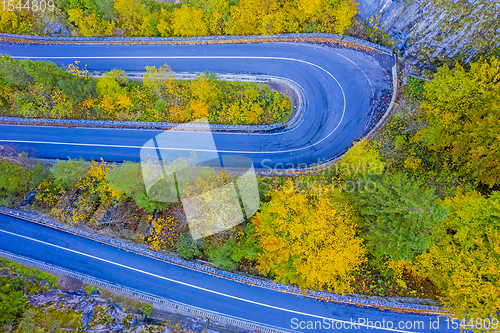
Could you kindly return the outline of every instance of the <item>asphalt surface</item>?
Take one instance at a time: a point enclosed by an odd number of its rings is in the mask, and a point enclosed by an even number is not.
[[[429,324],[438,320],[437,316],[403,314],[369,308],[363,308],[319,301],[259,287],[251,286],[225,279],[217,278],[201,272],[173,265],[43,226],[20,220],[0,214],[0,248],[4,250],[119,284],[183,303],[247,320],[285,329],[306,332],[331,331],[324,325],[315,324],[315,329],[304,329],[309,321],[318,321],[331,323],[329,319],[334,319],[334,325],[344,326],[333,330],[341,332],[455,332],[447,329],[445,318],[439,318],[439,329],[432,329]],[[360,323],[360,317],[365,325],[381,326],[384,320],[384,329],[371,328],[366,326],[351,326],[351,320]],[[421,325],[419,329],[415,329],[416,325]]]
[[[301,86],[307,98],[303,117],[296,126],[269,133],[213,133],[216,149],[221,154],[240,154],[250,157],[257,168],[289,168],[306,166],[333,158],[344,151],[365,132],[374,108],[383,106],[382,95],[392,91],[392,68],[395,59],[391,56],[298,43],[259,43],[254,44],[190,45],[34,45],[0,44],[0,53],[8,54],[18,59],[24,58],[52,60],[58,64],[68,64],[77,61],[87,65],[87,69],[107,71],[116,67],[129,71],[143,71],[145,66],[158,66],[168,63],[175,72],[211,72],[237,74],[270,75],[289,78]],[[430,328],[430,321],[439,320],[436,316],[404,314],[323,302],[263,288],[250,286],[159,261],[39,225],[0,215],[0,249],[28,257],[176,301],[239,318],[285,329],[307,332],[319,332],[332,318],[338,332],[369,332],[374,331],[395,332],[451,332],[442,317],[438,329]],[[109,129],[0,125],[0,143],[41,158],[66,158],[103,159],[110,161],[139,160],[140,148],[148,141],[162,132],[153,130]],[[195,133],[179,133],[179,140],[162,149],[179,149],[179,142],[193,150],[204,146]],[[350,326],[351,319],[359,324],[362,317],[362,326]],[[308,321],[314,321],[313,326],[308,328]]]
[[[116,68],[132,71],[143,71],[146,66],[160,66],[166,63],[176,72],[202,72],[207,71],[225,74],[270,75],[292,79],[305,91],[305,110],[302,118],[296,126],[269,133],[213,133],[216,149],[221,154],[241,154],[251,158],[256,168],[267,169],[283,169],[305,167],[331,159],[341,154],[355,141],[361,138],[367,127],[373,109],[387,107],[387,103],[382,101],[382,94],[392,92],[392,70],[394,58],[388,55],[302,43],[279,43],[195,45],[112,45],[94,44],[72,45],[0,44],[0,52],[18,59],[24,58],[50,60],[59,65],[80,61],[80,66],[87,65],[87,69],[95,71],[106,71]],[[12,146],[19,151],[27,151],[34,157],[64,159],[68,158],[101,159],[119,162],[126,160],[138,161],[140,148],[150,139],[158,135],[161,131],[129,129],[103,129],[0,125],[0,144]],[[189,144],[188,150],[203,149],[203,141],[194,131],[187,137],[179,132],[179,140]],[[177,149],[174,144],[163,149]]]

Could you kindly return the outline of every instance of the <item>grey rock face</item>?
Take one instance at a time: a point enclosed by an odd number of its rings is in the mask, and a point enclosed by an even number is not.
[[[54,22],[50,21],[47,17],[44,33],[53,37],[64,36],[68,36],[70,35],[70,31],[64,26],[57,22]]]
[[[360,15],[366,21],[371,22],[370,26],[377,26],[387,31],[393,40],[397,41],[396,48],[402,52],[404,58],[414,64],[418,63],[435,64],[446,58],[453,58],[467,62],[477,55],[494,49],[500,46],[500,0],[358,0]]]
[[[143,321],[143,316],[139,314],[127,313],[120,307],[103,299],[96,295],[81,295],[73,293],[68,293],[57,290],[53,290],[47,293],[30,296],[27,296],[28,301],[35,306],[51,307],[59,309],[71,309],[82,313],[83,323],[83,327],[89,332],[125,332],[129,331],[123,325],[124,320],[127,315],[131,317],[133,325],[140,325]],[[104,309],[104,313],[112,318],[112,325],[106,325],[102,323],[98,323],[89,328],[88,326],[91,321],[94,310],[97,307]]]

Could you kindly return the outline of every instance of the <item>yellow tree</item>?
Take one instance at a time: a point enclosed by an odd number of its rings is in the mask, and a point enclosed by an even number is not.
[[[98,92],[100,96],[100,105],[111,117],[116,111],[125,109],[126,111],[131,107],[132,103],[129,98],[127,89],[123,86],[128,82],[124,70],[113,70],[104,74],[102,78],[98,79],[96,86]]]
[[[231,5],[229,0],[188,0],[187,3],[191,6],[198,9],[202,10],[203,14],[203,20],[205,21],[208,31],[210,35],[224,35],[226,22],[225,21],[229,15],[229,10]]]
[[[193,119],[197,119],[204,118],[209,116],[209,106],[205,102],[198,100],[192,100],[189,105],[189,107],[192,111]]]
[[[80,30],[81,35],[88,37],[97,36],[112,36],[114,27],[114,22],[107,21],[99,18],[93,13],[86,15],[82,9],[78,8],[74,9],[68,9],[68,17],[69,21],[76,23],[75,24]]]
[[[172,35],[171,22],[172,18],[171,13],[167,12],[164,8],[161,8],[158,18],[158,22],[156,27],[160,35],[160,36],[165,37],[170,36]]]
[[[172,122],[177,123],[184,123],[190,121],[192,118],[192,110],[189,108],[182,108],[181,106],[175,105],[168,110],[168,113]]]
[[[0,9],[0,33],[13,33],[15,32],[19,25],[17,11],[11,11],[7,9],[9,8],[3,8],[3,5]]]
[[[171,216],[167,216],[164,218],[157,218],[155,222],[152,215],[148,215],[148,222],[151,224],[152,228],[151,232],[148,238],[149,245],[152,250],[157,251],[166,249],[175,245],[175,241],[179,236],[179,234],[175,232],[176,224],[175,219]]]
[[[259,31],[260,34],[279,34],[289,32],[299,32],[299,23],[296,17],[296,11],[294,7],[290,3],[286,3],[280,8],[278,3],[271,3],[267,13],[262,19],[262,24]]]
[[[356,15],[358,11],[357,6],[359,5],[355,1],[351,0],[343,0],[331,15],[333,16],[335,24],[332,32],[342,35],[350,26],[352,22],[352,18]]]
[[[246,110],[245,115],[246,121],[250,124],[258,124],[260,120],[260,118],[263,112],[263,110],[261,106],[257,104],[253,104],[251,108],[248,110]]]
[[[204,102],[209,105],[217,101],[220,93],[220,90],[216,84],[213,79],[206,75],[199,75],[194,81],[190,82],[189,88],[190,86],[191,93],[194,97]]]
[[[365,260],[366,250],[361,239],[356,236],[357,228],[352,208],[339,191],[330,192],[327,186],[321,185],[302,191],[298,191],[292,182],[288,181],[285,185],[274,192],[271,201],[265,205],[252,221],[259,237],[259,241],[263,250],[258,259],[259,263],[259,268],[263,273],[273,275],[281,282],[297,284],[303,289],[327,288],[339,293],[343,293],[352,291],[353,274]]]
[[[188,5],[183,4],[181,8],[175,9],[172,14],[173,18],[172,23],[173,36],[203,36],[208,35],[208,28],[203,18],[203,13],[201,9],[187,6]]]
[[[337,170],[342,176],[353,178],[361,174],[371,173],[374,174],[381,174],[384,169],[384,165],[378,151],[373,144],[362,140],[355,143],[343,157],[340,160],[336,165]]]
[[[160,33],[158,29],[158,26],[160,22],[160,17],[159,13],[150,13],[144,17],[141,26],[139,27],[140,33],[138,33],[142,36],[147,37],[156,37],[160,36]]]
[[[208,28],[211,35],[221,35],[225,34],[226,25],[225,18],[229,15],[230,3],[228,0],[207,0],[203,6],[204,18]]]
[[[73,108],[74,106],[72,102],[68,100],[61,90],[56,88],[52,92],[50,96],[51,100],[52,109],[50,113],[51,118],[61,119],[70,118],[73,114]]]
[[[303,29],[308,25],[317,26],[317,30],[324,32],[342,34],[348,29],[352,21],[352,19],[357,12],[357,3],[351,0],[295,0],[295,6],[297,9],[296,16]]]
[[[240,0],[237,6],[233,6],[230,11],[230,19],[228,23],[227,32],[232,35],[248,35],[257,34],[262,25],[262,19],[265,13],[266,4],[267,0]]]
[[[317,23],[320,19],[323,8],[322,0],[295,0],[295,5],[297,9],[297,18],[300,24],[309,23]]]
[[[119,13],[121,17],[120,20],[121,26],[124,30],[124,34],[127,36],[137,35],[144,23],[145,18],[147,18],[149,11],[146,6],[142,4],[140,0],[114,0],[114,6],[115,10]]]
[[[493,57],[488,61],[481,61],[472,64],[468,72],[459,64],[452,70],[446,66],[439,68],[433,80],[425,84],[424,99],[422,103],[423,113],[430,125],[418,132],[418,138],[425,142],[431,149],[450,159],[458,168],[461,175],[474,181],[493,186],[500,184],[500,146],[498,138],[498,134],[500,127],[500,58]]]
[[[143,83],[148,89],[154,93],[159,97],[163,97],[168,87],[168,84],[174,82],[175,77],[170,67],[166,63],[158,68],[154,66],[146,66],[146,72],[143,77]]]
[[[33,29],[36,24],[36,21],[41,18],[39,12],[33,10],[33,11],[23,7],[22,9],[17,8],[14,10],[9,10],[9,5],[12,6],[13,4],[16,8],[20,3],[11,1],[10,3],[6,1],[0,7],[0,33],[34,34]]]
[[[242,35],[263,34],[274,34],[292,31],[293,32],[298,29],[298,23],[295,17],[295,12],[293,8],[290,4],[281,5],[277,0],[241,0],[238,5],[231,8],[231,16],[228,25],[228,33],[234,35],[238,34]]]

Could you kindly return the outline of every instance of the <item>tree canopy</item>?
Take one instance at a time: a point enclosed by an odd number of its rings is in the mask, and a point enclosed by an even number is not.
[[[345,293],[351,291],[352,274],[365,260],[366,250],[363,244],[363,240],[357,236],[357,222],[352,208],[339,191],[329,192],[327,186],[314,190],[310,189],[299,192],[291,182],[287,182],[284,186],[275,191],[270,202],[261,207],[261,211],[257,213],[253,220],[262,250],[258,258],[259,263],[258,267],[263,273],[270,274],[283,283],[294,283],[304,289],[327,288],[339,293]]]
[[[57,5],[68,13],[69,20],[79,28],[81,36],[107,36],[114,35],[135,36],[179,36],[234,35],[273,34],[304,32],[324,32],[342,34],[348,29],[357,10],[357,3],[352,0],[295,0],[291,1],[273,0],[241,0],[237,2],[225,0],[190,0],[181,4],[159,3],[154,4],[146,0],[116,0],[111,3],[106,1],[86,1],[62,0]],[[7,30],[18,23],[18,18],[6,15],[0,28]]]
[[[54,183],[58,186],[66,190],[72,188],[77,184],[79,180],[85,177],[90,168],[90,166],[87,162],[82,159],[70,159],[66,161],[59,160],[50,170],[53,175],[55,179]]]
[[[422,130],[419,136],[422,140],[426,141],[433,150],[447,155],[457,167],[460,174],[468,179],[485,184],[491,187],[500,183],[500,144],[498,138],[500,119],[500,59],[493,57],[488,61],[484,60],[471,64],[469,72],[458,64],[452,70],[446,66],[439,68],[433,80],[424,85],[425,91],[422,106],[424,114],[430,125]]]
[[[434,189],[425,185],[423,181],[410,176],[404,173],[396,173],[364,178],[363,184],[373,183],[367,186],[360,187],[358,191],[352,193],[351,197],[362,218],[364,230],[363,236],[367,241],[367,246],[372,250],[372,254],[379,258],[388,257],[394,260],[411,260],[429,247],[433,229],[446,217],[446,211],[439,204],[439,199],[434,193]]]
[[[450,213],[447,218],[434,235],[434,244],[417,261],[424,275],[429,276],[443,291],[444,295],[443,300],[446,307],[460,318],[497,318],[500,307],[500,192],[494,192],[490,197],[485,197],[474,191],[466,193],[458,191],[456,195],[447,199],[445,205]]]

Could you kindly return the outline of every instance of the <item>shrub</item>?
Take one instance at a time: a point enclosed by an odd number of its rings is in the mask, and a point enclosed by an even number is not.
[[[176,250],[179,255],[185,259],[192,259],[201,256],[202,252],[201,252],[204,247],[203,241],[199,240],[195,241],[189,232],[181,234],[178,239],[176,245]]]
[[[21,317],[24,311],[26,304],[26,300],[23,291],[23,283],[22,279],[18,278],[13,278],[1,276],[0,277],[0,324],[4,324],[9,323],[15,321]]]
[[[84,177],[90,168],[89,164],[85,161],[81,159],[70,159],[67,161],[58,161],[50,170],[53,175],[55,179],[54,183],[58,186],[66,190],[67,190],[75,186],[78,182],[78,181]]]
[[[213,244],[209,247],[208,251],[209,259],[215,266],[224,270],[232,270],[236,269],[237,265],[232,256],[236,242],[234,238],[230,238],[228,241],[221,245],[217,244]]]

